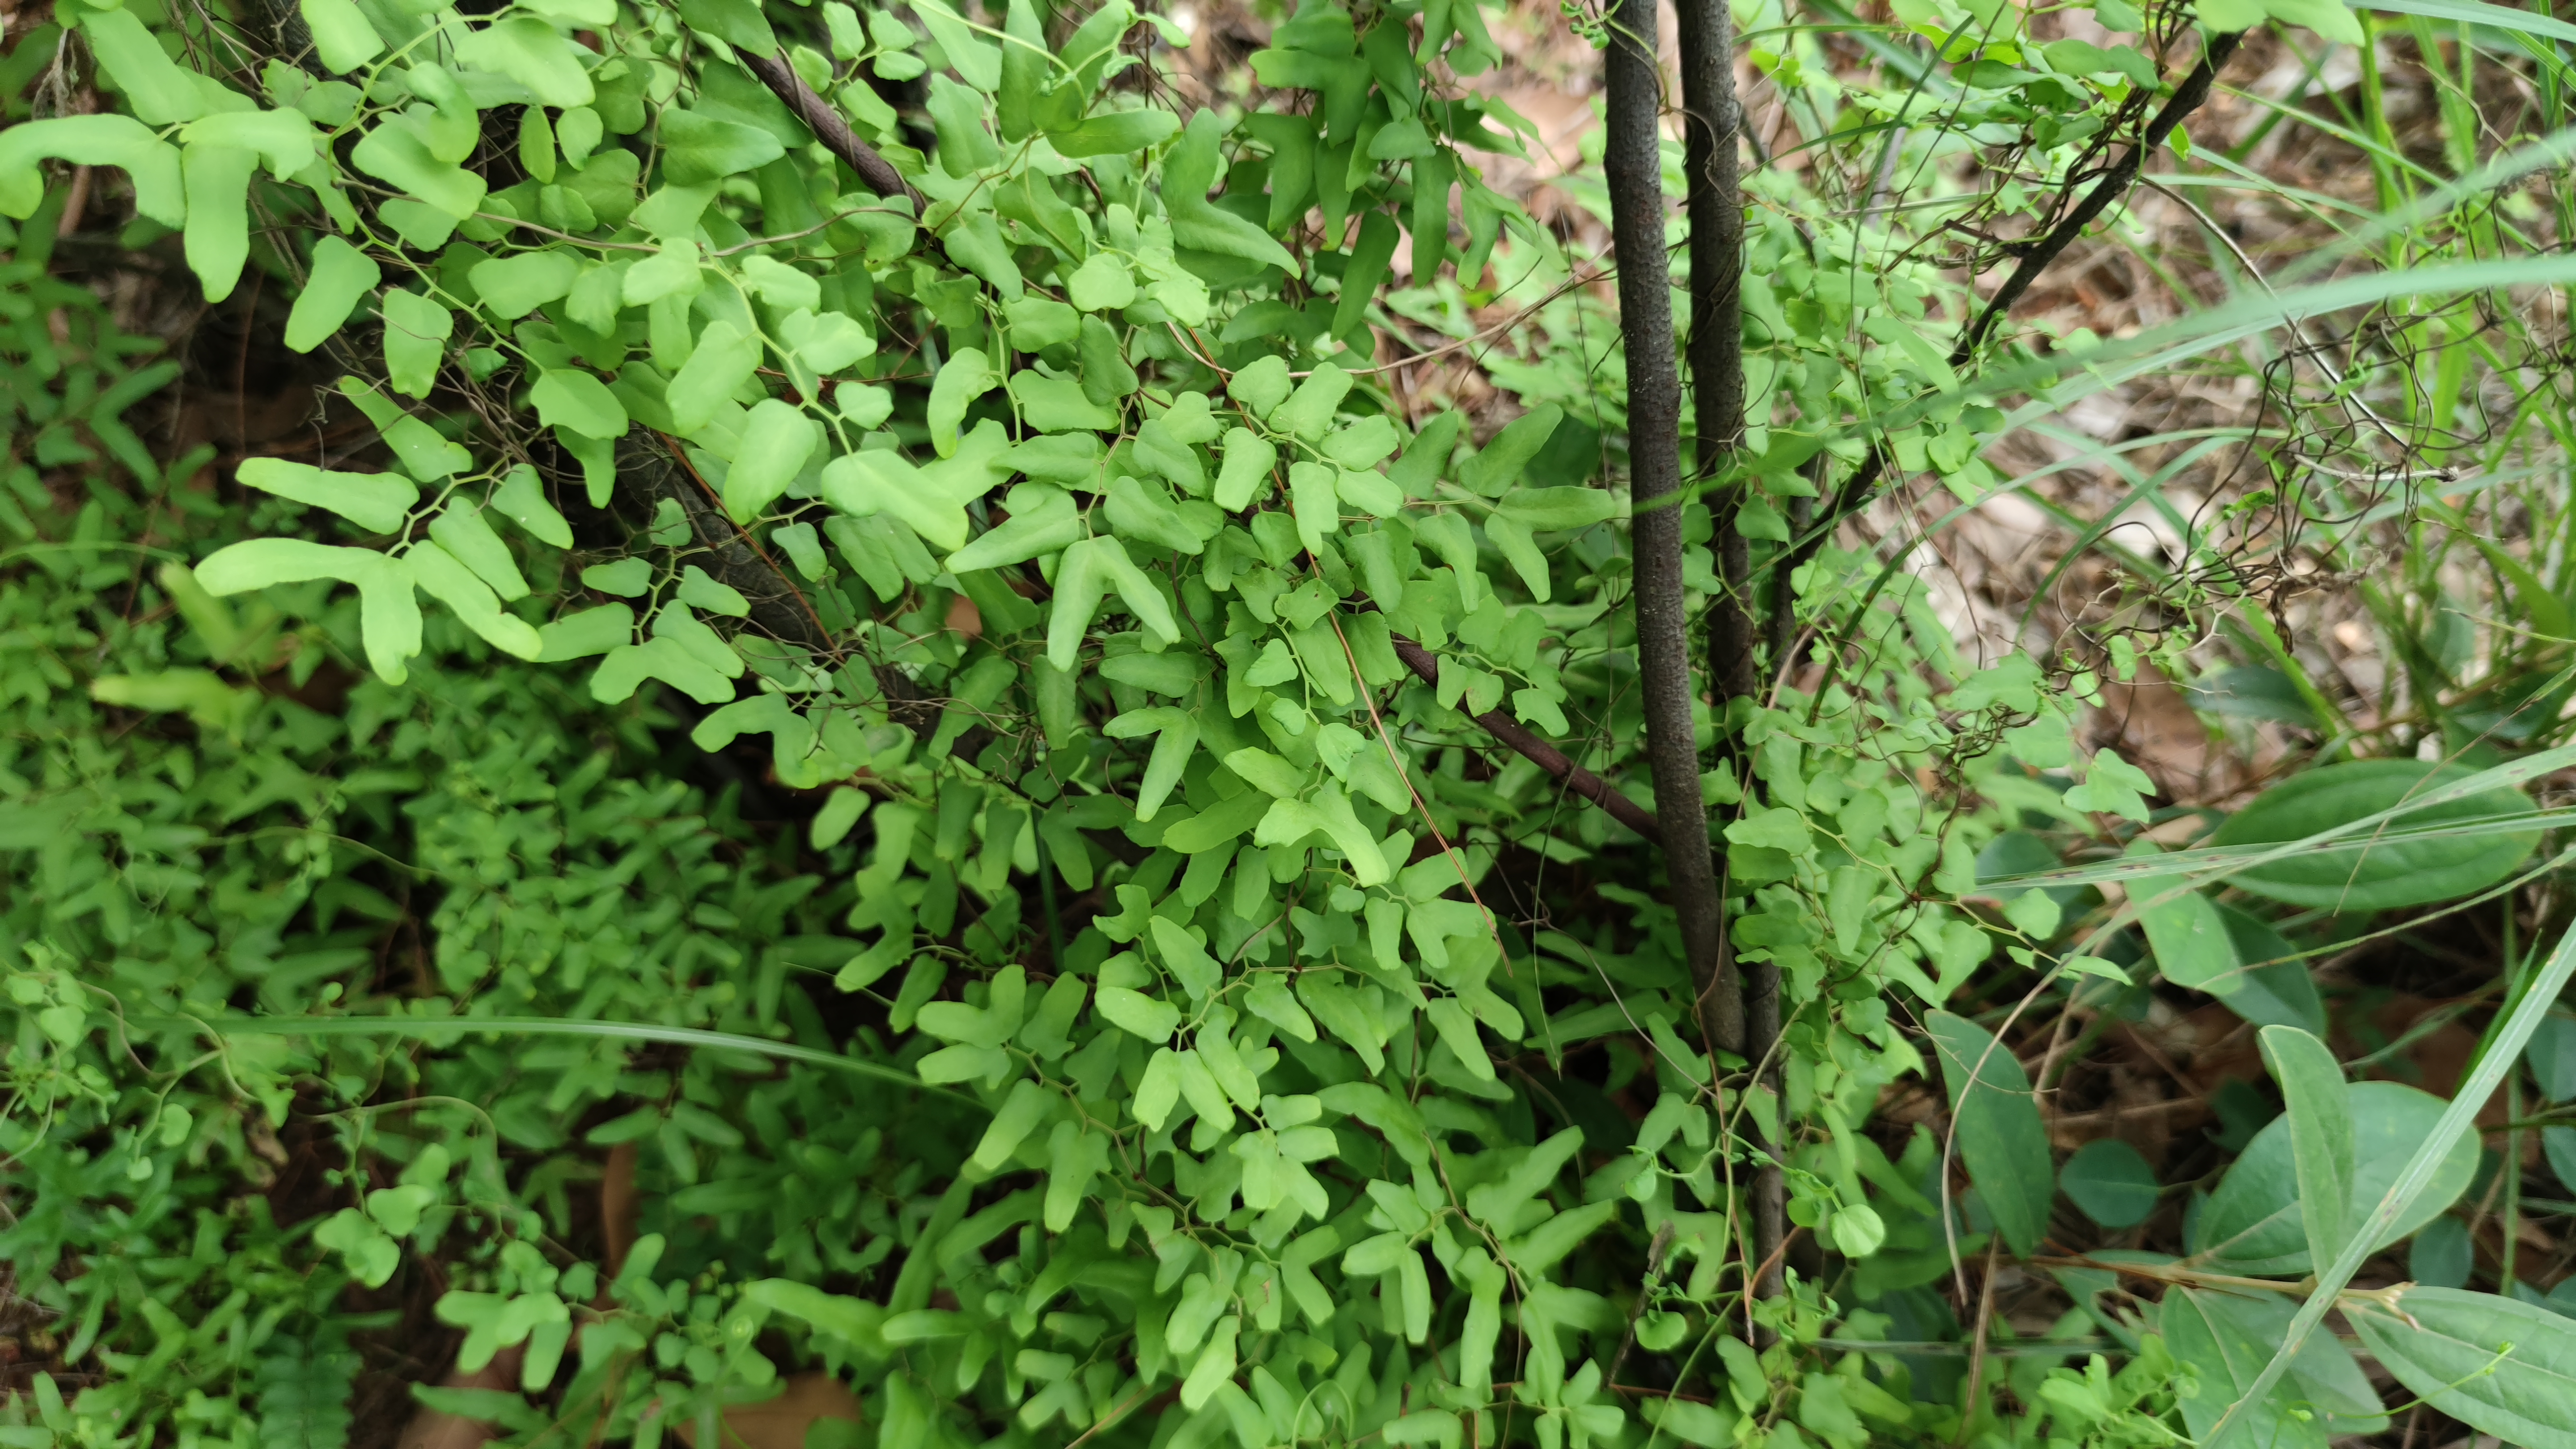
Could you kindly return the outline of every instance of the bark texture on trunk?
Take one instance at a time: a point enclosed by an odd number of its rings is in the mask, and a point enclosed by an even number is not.
[[[1740,313],[1744,231],[1737,141],[1741,117],[1732,70],[1732,24],[1725,0],[1682,0],[1677,9],[1683,85],[1691,319],[1687,343],[1694,403],[1695,470],[1713,514],[1719,578],[1728,586],[1707,610],[1709,668],[1720,699],[1749,695],[1756,691],[1755,645],[1759,636],[1751,597],[1749,544],[1734,527],[1743,485],[1718,481],[1742,441],[1745,405]]]
[[[1722,910],[1700,785],[1685,597],[1680,505],[1685,501],[1679,451],[1681,391],[1671,313],[1659,152],[1660,85],[1656,57],[1656,15],[1652,0],[1621,0],[1609,22],[1605,172],[1612,203],[1623,343],[1627,361],[1637,647],[1656,813],[1664,835],[1668,882],[1707,1040],[1732,1051],[1744,1049],[1741,987],[1724,955]]]
[[[1693,392],[1697,474],[1710,493],[1719,579],[1726,587],[1706,611],[1710,678],[1719,704],[1760,692],[1756,647],[1763,634],[1754,605],[1748,541],[1735,529],[1744,484],[1720,481],[1742,440],[1747,402],[1742,353],[1741,284],[1745,265],[1738,146],[1741,113],[1734,87],[1732,18],[1726,0],[1680,0],[1677,7],[1685,113],[1685,160],[1692,314],[1687,346]],[[1780,976],[1776,962],[1756,962],[1749,973],[1737,972],[1729,940],[1720,935],[1721,973],[1742,977],[1744,1053],[1757,1067],[1771,1055],[1780,1030]],[[1752,1258],[1757,1266],[1756,1293],[1775,1297],[1785,1284],[1778,1253],[1786,1232],[1784,1176],[1778,1166],[1763,1166],[1751,1181]],[[1779,1147],[1756,1127],[1758,1147],[1776,1159]],[[1776,1091],[1777,1066],[1764,1078]]]

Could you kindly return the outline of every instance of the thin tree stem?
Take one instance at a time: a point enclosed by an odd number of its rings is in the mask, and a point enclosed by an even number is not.
[[[1705,613],[1710,676],[1720,706],[1760,691],[1756,654],[1761,631],[1753,605],[1749,543],[1736,527],[1744,482],[1725,477],[1742,442],[1746,404],[1742,343],[1741,281],[1745,265],[1738,143],[1741,115],[1734,84],[1732,19],[1727,0],[1677,0],[1684,110],[1691,311],[1687,350],[1693,390],[1696,474],[1709,493],[1721,590]],[[1756,1126],[1756,1144],[1771,1161],[1756,1169],[1750,1185],[1751,1261],[1758,1265],[1755,1293],[1775,1297],[1784,1285],[1785,1186],[1776,1144]],[[1757,962],[1748,974],[1738,969],[1722,927],[1725,887],[1720,879],[1720,976],[1739,975],[1744,1055],[1755,1062],[1771,1059],[1780,1028],[1780,979],[1776,963]]]
[[[1720,578],[1728,587],[1711,601],[1707,614],[1710,672],[1722,698],[1749,696],[1758,689],[1754,649],[1757,635],[1749,589],[1749,544],[1734,526],[1742,498],[1740,480],[1720,481],[1743,437],[1745,404],[1740,302],[1744,236],[1737,141],[1741,118],[1731,66],[1732,26],[1726,0],[1682,0],[1677,9],[1684,95],[1686,200],[1692,312],[1687,347],[1693,391],[1697,475],[1712,510]]]
[[[1705,1036],[1715,1047],[1743,1051],[1743,1002],[1732,965],[1724,959],[1722,908],[1701,792],[1683,572],[1679,430],[1681,397],[1663,240],[1665,217],[1660,173],[1655,9],[1647,0],[1622,0],[1612,14],[1606,58],[1607,119],[1604,167],[1612,204],[1614,244],[1618,253],[1621,324],[1627,362],[1637,648],[1656,813],[1663,830],[1668,881]]]

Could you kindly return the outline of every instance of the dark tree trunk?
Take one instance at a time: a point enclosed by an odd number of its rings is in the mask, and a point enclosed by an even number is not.
[[[1721,479],[1742,439],[1745,405],[1740,313],[1743,237],[1737,138],[1740,119],[1731,66],[1732,26],[1725,0],[1683,0],[1678,9],[1685,118],[1685,166],[1692,312],[1688,340],[1697,445],[1695,469],[1713,512],[1719,578],[1728,586],[1708,610],[1710,672],[1721,699],[1752,695],[1758,687],[1755,651],[1758,633],[1750,590],[1749,544],[1734,528],[1743,485]]]
[[[1636,633],[1656,813],[1664,836],[1667,873],[1704,1034],[1715,1045],[1741,1052],[1744,1042],[1743,1000],[1732,966],[1724,957],[1722,908],[1701,795],[1684,590],[1679,431],[1681,396],[1670,304],[1658,141],[1660,97],[1652,0],[1622,0],[1609,19],[1605,169],[1612,205],[1629,407]]]
[[[1741,444],[1746,406],[1740,301],[1744,261],[1738,146],[1741,111],[1734,88],[1731,15],[1726,0],[1678,0],[1684,102],[1691,315],[1688,349],[1693,388],[1697,475],[1710,492],[1719,577],[1725,587],[1706,612],[1710,671],[1720,703],[1759,692],[1756,646],[1762,634],[1754,607],[1748,542],[1735,528],[1744,483],[1723,478]],[[1750,1197],[1758,1294],[1775,1297],[1784,1282],[1777,1256],[1786,1231],[1784,1179],[1776,1165],[1757,1169]],[[1756,962],[1744,983],[1744,1054],[1758,1066],[1771,1055],[1780,1031],[1780,976],[1776,962]],[[1730,942],[1721,938],[1722,976],[1734,969]],[[1759,1148],[1776,1159],[1778,1144],[1758,1135]],[[1768,1076],[1776,1091],[1776,1067]]]

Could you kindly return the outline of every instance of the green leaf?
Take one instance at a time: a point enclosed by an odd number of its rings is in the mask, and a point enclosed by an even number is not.
[[[1727,826],[1725,836],[1731,843],[1779,850],[1801,856],[1813,849],[1813,840],[1806,819],[1798,810],[1785,806],[1772,806],[1753,810]]]
[[[1231,513],[1242,510],[1267,491],[1279,458],[1276,445],[1248,429],[1236,426],[1226,432],[1219,475],[1212,495],[1217,506]]]
[[[1362,215],[1359,235],[1352,247],[1343,275],[1342,290],[1329,328],[1334,336],[1351,336],[1366,318],[1367,309],[1385,283],[1400,231],[1393,218],[1384,212],[1372,209]]]
[[[1118,429],[1118,413],[1083,396],[1082,385],[1067,376],[1042,376],[1034,371],[1019,371],[1010,378],[1010,393],[1020,404],[1020,412],[1031,427],[1042,433],[1102,433]]]
[[[2576,1099],[2576,1017],[2560,1012],[2553,1012],[2538,1025],[2525,1049],[2524,1057],[2534,1082],[2547,1100],[2555,1105]],[[2565,1176],[2563,1182],[2576,1183],[2576,1176]]]
[[[2144,797],[2155,790],[2153,779],[2109,749],[2098,750],[2087,766],[2084,780],[2064,793],[2064,803],[2074,810],[2097,811],[2140,822],[2150,819],[2150,811]]]
[[[2213,1271],[2242,1275],[2297,1275],[2313,1269],[2289,1120],[2285,1115],[2258,1131],[2198,1215],[2195,1251]],[[2374,1211],[2414,1150],[2428,1142],[2445,1106],[2439,1098],[2396,1082],[2364,1081],[2345,1088],[2354,1144],[2351,1187],[2342,1221],[2360,1224]],[[2443,1211],[2469,1187],[2478,1162],[2476,1137],[2464,1132],[2451,1142],[2420,1195],[2381,1238],[2377,1247],[2403,1240]]]
[[[1180,781],[1181,774],[1196,747],[1200,732],[1197,718],[1177,708],[1160,707],[1128,712],[1111,721],[1102,732],[1110,738],[1127,739],[1153,733],[1157,743],[1136,787],[1135,816],[1139,822],[1149,822]]]
[[[692,436],[704,429],[724,403],[755,375],[763,354],[758,338],[746,336],[729,320],[712,321],[700,335],[694,351],[670,384],[668,394],[674,430],[683,436]]]
[[[415,591],[416,575],[402,563],[377,554],[367,554],[374,564],[357,572],[353,580],[361,592],[361,640],[372,669],[387,683],[400,685],[408,678],[407,661],[421,652],[422,622]],[[532,657],[538,646],[533,629],[503,647],[524,657]]]
[[[1050,483],[1029,482],[1016,485],[1007,498],[1008,518],[947,558],[946,568],[957,575],[1019,563],[1058,551],[1082,536],[1080,514],[1070,495]]]
[[[0,130],[0,215],[21,219],[31,216],[43,199],[44,187],[36,162],[51,157],[77,164],[118,166],[126,170],[135,188],[136,209],[162,225],[178,229],[187,217],[180,151],[128,115],[92,114],[16,122]]]
[[[728,515],[738,524],[747,523],[767,510],[797,477],[823,439],[822,428],[799,407],[772,397],[753,406],[743,430],[743,442],[724,480],[722,492]]]
[[[1177,1008],[1129,988],[1103,986],[1095,993],[1094,1004],[1100,1015],[1124,1031],[1150,1044],[1160,1044],[1168,1040],[1182,1017]]]
[[[99,65],[140,119],[154,127],[167,126],[195,119],[206,111],[206,99],[197,77],[177,67],[134,11],[119,9],[64,13],[65,24],[75,15]]]
[[[966,541],[968,523],[964,507],[928,484],[924,472],[888,449],[865,449],[833,459],[824,465],[820,479],[824,500],[840,511],[860,518],[883,513],[900,520],[924,541],[944,550],[960,549]],[[1065,594],[1065,585],[1057,583],[1059,602]]]
[[[354,71],[384,51],[383,41],[353,0],[299,0],[300,10],[324,67],[339,74]]]
[[[2270,17],[2284,24],[2305,26],[2326,40],[2349,45],[2361,45],[2365,39],[2361,24],[2341,0],[2263,0],[2263,7]]]
[[[306,285],[295,301],[283,337],[290,350],[307,353],[338,331],[361,299],[379,285],[382,275],[376,263],[355,247],[335,236],[326,236],[316,243]]]
[[[362,1360],[327,1335],[299,1341],[283,1337],[271,1339],[257,1363],[259,1389],[257,1416],[260,1449],[344,1449],[354,1417],[347,1407]]]
[[[612,603],[583,610],[541,626],[539,662],[555,663],[602,654],[615,647],[632,642],[634,619],[632,608],[622,603]]]
[[[990,95],[1001,86],[1002,60],[998,47],[980,37],[954,10],[940,0],[917,0],[913,7],[951,67],[978,91]]]
[[[525,597],[530,591],[507,548],[478,507],[463,497],[457,497],[430,523],[430,536],[507,601]]]
[[[2366,1347],[2409,1393],[2470,1428],[2531,1449],[2576,1449],[2576,1322],[2542,1307],[2488,1294],[2417,1286],[2391,1290],[2385,1302],[2365,1306],[2347,1298],[2345,1314]]]
[[[290,178],[311,165],[317,155],[312,123],[299,112],[288,110],[242,110],[228,111],[198,119],[181,128],[180,138],[190,145],[228,146],[254,152],[279,180]]]
[[[222,548],[195,567],[195,578],[208,594],[219,597],[248,590],[324,578],[353,581],[363,573],[383,566],[383,556],[364,549],[328,546],[297,539],[253,539]]]
[[[2527,820],[2536,808],[2520,790],[2486,791],[2401,816],[2400,829],[2442,825],[2474,827],[2473,834],[2419,842],[2398,839],[2327,845],[2240,870],[2228,878],[2232,885],[2291,904],[2359,912],[2395,909],[2472,895],[2509,877],[2539,841],[2539,830]],[[2473,774],[2466,766],[2401,760],[2350,761],[2303,771],[2266,791],[2222,824],[2207,842],[2220,847],[2294,842],[2325,829],[2384,811]]]
[[[1095,115],[1065,130],[1050,133],[1049,141],[1059,155],[1072,159],[1131,154],[1159,144],[1181,130],[1179,118],[1167,110],[1148,108]]]
[[[1221,801],[1189,819],[1173,824],[1163,835],[1163,847],[1185,856],[1199,855],[1227,844],[1259,826],[1272,806],[1272,798],[1263,793],[1247,790],[1231,799]]]
[[[779,322],[779,336],[801,362],[819,376],[836,372],[875,353],[877,343],[857,320],[837,311],[816,313],[800,308]]]
[[[438,211],[460,221],[473,215],[481,206],[486,188],[482,178],[455,165],[438,161],[418,134],[399,119],[386,119],[372,126],[349,155],[356,168],[420,199]]]
[[[2283,1092],[2292,1141],[2294,1173],[2312,1262],[2332,1262],[2350,1237],[2355,1158],[2353,1121],[2343,1073],[2330,1050],[2315,1037],[2293,1027],[2271,1026],[2260,1030],[2260,1047],[2268,1069]]]
[[[2138,904],[2138,919],[2160,974],[2180,987],[2215,990],[2239,969],[2232,938],[2216,904],[2179,878],[2149,876],[2128,884],[2130,898]]]
[[[1162,915],[1151,918],[1149,934],[1156,948],[1156,953],[1193,1000],[1205,1001],[1215,994],[1223,979],[1223,969],[1189,932]]]
[[[2223,1413],[2252,1387],[2287,1325],[2294,1305],[2274,1294],[2235,1294],[2178,1287],[2166,1290],[2157,1323],[2175,1357],[2196,1372],[2201,1386],[2199,1395],[2180,1402],[2185,1425],[2205,1443]],[[2387,1423],[2378,1398],[2348,1350],[2329,1336],[2306,1343],[2277,1390],[2239,1411],[2237,1420],[2254,1435],[2249,1442],[2287,1449],[2325,1449],[2330,1437],[2378,1432]]]
[[[672,685],[702,704],[717,705],[732,701],[735,692],[732,683],[725,676],[694,655],[675,638],[664,634],[639,644],[621,644],[609,650],[588,685],[594,700],[611,705],[631,698],[644,679],[655,678]]]
[[[703,611],[733,618],[746,618],[749,613],[749,602],[739,591],[715,579],[694,563],[683,567],[681,584],[674,595],[680,602]]]
[[[1314,1021],[1291,993],[1283,978],[1276,975],[1264,975],[1246,993],[1245,1006],[1251,1013],[1301,1041],[1312,1043],[1318,1039]]]
[[[382,1286],[400,1265],[401,1247],[355,1209],[345,1208],[326,1219],[314,1230],[313,1239],[316,1245],[341,1254],[347,1261],[352,1278],[368,1289]]]
[[[785,147],[769,130],[673,107],[661,111],[657,133],[662,149],[664,174],[670,179],[683,185],[709,181],[756,169],[785,154]]]
[[[418,504],[419,487],[410,480],[394,474],[366,474],[326,471],[280,458],[256,457],[243,460],[235,474],[240,483],[312,506],[321,507],[348,519],[371,534],[399,532],[409,511]],[[222,593],[234,591],[207,586],[211,592]]]
[[[631,557],[584,568],[580,577],[585,587],[627,598],[641,597],[650,590],[654,576],[652,564],[645,558]]]
[[[934,156],[941,171],[952,177],[965,178],[999,165],[1002,154],[984,123],[986,104],[981,96],[942,73],[930,77],[924,109],[932,119],[936,138]]]
[[[983,352],[972,347],[958,350],[942,366],[933,381],[925,418],[936,454],[944,459],[957,451],[960,424],[970,403],[1002,382]]]
[[[1466,1067],[1470,1075],[1481,1081],[1495,1081],[1495,1072],[1491,1059],[1484,1047],[1473,1018],[1458,1000],[1440,996],[1429,1001],[1423,1009],[1425,1019],[1433,1026],[1438,1039],[1450,1049]]]
[[[389,384],[397,391],[416,398],[425,398],[433,386],[455,323],[452,311],[426,296],[397,288],[386,292],[382,298],[383,342]]]
[[[206,302],[221,302],[232,293],[248,254],[248,184],[259,160],[255,152],[227,145],[195,143],[183,148],[182,169],[189,210],[183,236],[186,262],[199,279]]]
[[[523,252],[472,266],[468,277],[483,307],[501,318],[516,320],[543,304],[566,296],[581,272],[581,262],[569,252],[549,249]]]
[[[2205,986],[2241,1017],[2258,1026],[2285,1025],[2322,1035],[2327,1026],[2324,1008],[2307,965],[2295,948],[2266,922],[2231,906],[2219,906],[2240,970]]]
[[[1132,305],[1137,295],[1134,277],[1124,260],[1107,251],[1093,253],[1069,278],[1066,285],[1066,297],[1076,308],[1089,312],[1120,309]]]
[[[544,649],[538,631],[523,620],[502,611],[495,590],[435,540],[420,540],[402,557],[412,582],[451,609],[463,622],[496,647],[520,658],[533,659]],[[415,604],[413,615],[416,647],[417,614]]]
[[[1506,494],[1497,505],[1498,511],[1518,521],[1534,531],[1558,531],[1582,528],[1612,518],[1617,510],[1616,502],[1605,489],[1570,486],[1537,489],[1517,488]]]
[[[256,707],[260,697],[253,691],[233,688],[212,671],[200,669],[170,669],[146,675],[99,676],[90,681],[90,697],[103,703],[153,712],[185,712],[202,727],[237,732],[248,710]]]
[[[969,1159],[970,1163],[988,1174],[1003,1166],[1032,1131],[1047,1117],[1055,1100],[1034,1081],[1023,1078],[1014,1084],[1011,1092],[991,1121]]]
[[[779,40],[763,15],[757,0],[683,0],[679,10],[685,23],[733,45],[761,55],[772,55],[779,49]]]
[[[1563,415],[1561,408],[1547,403],[1511,423],[1457,469],[1460,484],[1485,497],[1500,497],[1517,481],[1525,467],[1553,435]]]
[[[1998,1230],[2017,1255],[2030,1256],[2044,1234],[2054,1191],[2054,1170],[2046,1134],[2028,1076],[2010,1050],[1968,1019],[1937,1010],[1926,1017],[1952,1104],[1959,1153]]]
[[[589,373],[569,368],[543,371],[531,389],[530,402],[537,410],[540,421],[549,426],[562,426],[588,437],[604,440],[623,438],[630,425],[624,406],[604,383]]]
[[[2161,1192],[2152,1168],[2133,1146],[2116,1139],[2105,1139],[2088,1144],[2070,1157],[2060,1172],[2059,1185],[2087,1216],[2105,1229],[2126,1229],[2144,1221],[2156,1206]]]
[[[1203,108],[1193,116],[1181,139],[1166,156],[1161,196],[1171,221],[1173,240],[1182,246],[1296,271],[1295,258],[1260,226],[1211,204],[1204,194],[1215,175],[1219,143],[1224,126],[1214,110]]]
[[[1309,441],[1320,440],[1330,428],[1339,406],[1352,387],[1351,375],[1328,361],[1318,365],[1268,417],[1270,425]]]
[[[596,98],[592,82],[580,59],[582,52],[550,24],[530,14],[507,14],[494,23],[454,38],[456,56],[466,64],[508,76],[521,84],[540,105],[561,108],[588,106]]]

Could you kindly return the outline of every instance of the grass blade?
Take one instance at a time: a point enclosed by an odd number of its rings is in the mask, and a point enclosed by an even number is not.
[[[757,1054],[899,1085],[984,1110],[984,1104],[960,1092],[924,1083],[910,1072],[791,1044],[736,1033],[628,1022],[534,1017],[426,1017],[353,1015],[332,1017],[177,1017],[137,1018],[138,1024],[174,1028],[190,1028],[220,1036],[387,1036],[433,1038],[480,1032],[514,1035],[555,1035],[663,1043]]]

